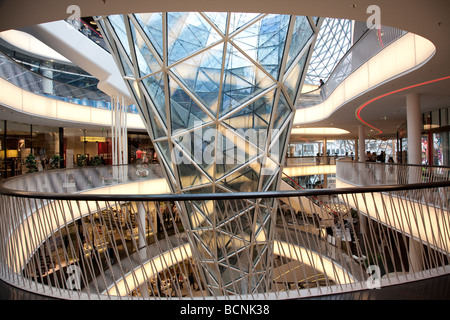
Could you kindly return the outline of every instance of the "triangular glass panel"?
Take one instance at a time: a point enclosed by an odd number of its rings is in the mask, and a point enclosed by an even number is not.
[[[254,204],[250,200],[246,199],[230,199],[228,200],[215,201],[216,212],[217,220],[219,221],[223,221],[234,217],[238,214],[244,210],[250,209]],[[227,193],[231,191],[226,190],[221,186],[217,185],[216,188],[216,193]]]
[[[255,234],[257,238],[256,240],[261,242],[264,241],[269,241],[267,234],[259,234],[260,229],[265,230],[268,234],[271,225],[270,216],[272,213],[276,214],[274,210],[274,198],[270,198],[266,199],[261,199],[264,203],[258,207],[255,211],[255,221],[256,227]]]
[[[170,148],[169,143],[167,140],[163,140],[161,141],[153,142],[157,147],[159,149],[160,153],[164,159],[165,162],[170,166],[170,165],[173,161],[172,160]]]
[[[250,26],[233,38],[234,43],[238,46],[255,61],[257,62],[277,80],[281,63],[285,45],[286,37],[290,19],[290,16],[286,15],[268,15]]]
[[[299,86],[302,78],[303,73],[305,69],[306,59],[308,55],[309,49],[300,59],[299,61],[286,78],[285,82],[284,80],[284,85],[291,101],[294,105],[296,105],[297,97],[297,95],[300,90]]]
[[[190,58],[175,66],[171,69],[173,72],[210,111],[215,115],[217,114],[217,108],[220,85],[222,65],[223,55],[223,42],[213,47]]]
[[[235,169],[253,160],[260,152],[257,148],[253,146],[247,141],[241,137],[235,134],[230,130],[220,126],[220,127],[217,133],[217,142],[216,149],[217,153],[215,162],[216,166],[216,180]]]
[[[220,116],[222,116],[236,108],[264,90],[275,84],[266,74],[248,59],[230,43],[227,47],[227,54],[224,67],[224,79],[220,109]]]
[[[169,77],[170,103],[171,120],[172,128],[172,132],[182,130],[187,130],[204,124],[213,121],[176,82]]]
[[[129,87],[129,88],[137,101],[140,101],[142,97],[142,93],[139,87],[137,82],[133,80],[124,80],[128,83]],[[147,120],[148,116],[147,113],[146,115],[145,113],[144,116]]]
[[[285,121],[292,111],[287,101],[282,92],[280,92],[280,95],[278,104],[277,109],[275,114],[275,118],[273,127],[274,131],[275,131],[281,128]],[[273,132],[272,136],[277,133]]]
[[[211,260],[214,259],[216,249],[216,234],[214,231],[206,230],[198,229],[200,230],[194,230],[195,239],[197,240],[197,245],[196,250],[204,260],[205,259]],[[207,268],[209,272],[213,272],[214,277],[215,273],[211,268]]]
[[[296,58],[313,34],[314,33],[309,22],[308,18],[304,16],[297,16],[295,23],[289,50],[288,55],[286,66],[286,71],[290,67],[295,58]]]
[[[201,173],[193,164],[180,162],[176,166],[180,180],[181,186],[182,189],[189,188],[194,186],[198,186],[210,183],[211,181],[206,178],[206,176]],[[180,151],[175,148],[175,152],[176,152],[178,157]]]
[[[148,118],[149,124],[155,139],[166,137],[167,135],[162,125],[157,118],[153,109],[149,104],[146,99],[142,99],[142,100],[145,105],[145,109],[147,110],[148,114]]]
[[[124,75],[127,76],[134,77],[134,74],[131,68],[132,64],[130,61],[130,65],[127,61],[129,59],[125,59],[125,58],[120,51],[121,50],[118,50],[118,54],[122,67],[123,72],[124,70]]]
[[[250,192],[258,190],[258,185],[261,166],[258,161],[254,161],[254,162],[246,166],[239,169],[218,183],[221,184],[225,187],[236,192]]]
[[[205,213],[197,207],[196,207],[192,209],[190,216],[190,220],[191,228],[195,230],[195,229],[202,228],[208,228],[212,227],[211,221],[208,219],[207,215],[203,214]],[[208,201],[211,203],[214,201]]]
[[[191,200],[191,201],[204,218],[208,219],[208,220],[209,225],[214,218],[214,205],[215,201],[211,200]],[[211,186],[206,186],[208,187],[203,187],[187,190],[183,193],[194,194],[201,194],[214,193],[213,191],[213,187]]]
[[[226,28],[228,13],[218,12],[204,12],[204,13],[214,24],[222,33],[223,34],[227,33],[226,32]]]
[[[148,74],[156,72],[162,69],[158,62],[153,55],[145,42],[143,37],[137,31],[132,23],[130,23],[130,27],[135,49],[136,53],[136,57],[138,65],[140,76],[144,76]]]
[[[268,188],[263,188],[263,191],[276,191],[277,189],[278,177],[275,177],[272,181],[267,187]]]
[[[253,142],[253,144],[264,150],[264,146],[267,138],[267,132],[270,122],[270,118],[273,106],[274,94],[274,89],[259,98],[247,106],[222,121],[234,129],[238,131],[238,134],[244,135],[245,138]]]
[[[130,48],[126,31],[123,15],[109,15],[108,18],[120,42],[128,56],[131,61],[131,59]]]
[[[314,21],[315,25],[317,25],[319,21],[319,17],[312,17],[313,21]]]
[[[134,15],[146,34],[148,38],[159,55],[162,60],[163,57],[163,41],[162,18],[162,13],[141,13]]]
[[[265,157],[260,161],[262,162],[261,175],[261,188],[262,190],[266,190],[268,184],[271,180],[273,176],[277,173],[279,169],[279,165],[275,162],[269,157]]]
[[[212,27],[199,13],[189,12],[169,12],[167,15],[167,26],[168,34],[167,38],[168,44],[168,64],[170,65],[185,57],[222,39],[222,38]]]
[[[152,142],[154,143],[157,150],[159,151],[158,156],[162,157],[163,158],[161,161],[166,164],[163,167],[169,170],[170,170],[170,178],[173,179],[174,177],[174,172],[173,163],[169,146],[169,142],[166,140],[161,140],[163,141]]]
[[[209,175],[209,177],[213,177],[214,175],[215,151],[216,153],[215,142],[215,133],[216,135],[215,125],[211,126],[207,126],[202,128],[195,129],[189,132],[180,135],[173,138],[174,143],[186,153],[190,159]]]
[[[239,29],[246,24],[260,15],[261,14],[255,13],[231,13],[230,20],[230,28],[229,32],[230,34]]]
[[[164,78],[163,73],[159,73],[152,76],[143,79],[142,82],[154,104],[159,114],[163,120],[165,125],[167,125],[167,119],[165,101],[164,82]]]
[[[280,163],[283,157],[285,148],[286,139],[288,138],[289,134],[289,125],[286,125],[282,132],[277,136],[278,133],[274,129],[273,133],[272,138],[273,136],[270,146],[269,152],[270,156],[275,162]]]

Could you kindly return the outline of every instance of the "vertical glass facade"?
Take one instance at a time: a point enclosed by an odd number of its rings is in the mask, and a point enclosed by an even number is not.
[[[165,168],[168,181],[174,193],[216,193],[275,190],[278,186],[298,96],[308,62],[311,44],[318,33],[313,17],[267,14],[191,12],[170,12],[166,13],[147,13],[99,17],[99,25],[131,92],[151,138],[161,163]],[[182,208],[185,226],[197,260],[204,270],[205,281],[210,290],[225,288],[231,293],[265,292],[269,283],[270,257],[272,203],[256,199],[248,199],[246,207],[224,208],[213,202],[201,207],[194,202]]]

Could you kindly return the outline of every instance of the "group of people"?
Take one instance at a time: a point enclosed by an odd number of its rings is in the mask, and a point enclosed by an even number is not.
[[[384,151],[381,151],[379,155],[375,152],[366,151],[365,160],[367,162],[378,162],[385,163],[386,161],[386,155]]]
[[[176,290],[180,290],[184,288],[184,282],[189,287],[191,287],[193,291],[197,291],[201,290],[199,285],[196,280],[192,272],[185,278],[184,274],[178,273],[172,277],[166,278],[162,275],[156,277],[151,279],[151,284],[153,288],[153,293],[159,296],[166,295],[175,296],[179,294]],[[165,285],[162,285],[164,281]]]

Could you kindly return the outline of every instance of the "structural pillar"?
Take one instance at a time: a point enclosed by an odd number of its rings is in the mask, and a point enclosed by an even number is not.
[[[419,94],[408,94],[406,98],[407,114],[407,126],[408,148],[408,155],[407,153],[408,164],[420,165],[422,163],[421,138],[422,120],[420,106],[420,98]],[[409,272],[417,272],[423,269],[423,263],[422,259],[423,249],[422,244],[418,241],[410,237],[409,244],[410,265]],[[410,183],[418,183],[419,177],[417,167],[409,167],[408,182]]]
[[[359,125],[358,130],[358,161],[365,161],[365,129],[364,125]],[[368,226],[367,217],[361,214],[359,215],[360,221],[360,233],[362,234],[366,234]]]
[[[111,97],[111,118],[112,158],[113,165],[117,165],[128,164],[128,148],[127,125],[127,107],[123,97],[118,96],[117,98]]]
[[[359,125],[358,130],[358,161],[364,161],[365,157],[365,128],[363,125]]]
[[[47,61],[42,69],[43,80],[42,84],[44,93],[51,95],[55,94],[54,93],[53,84],[53,72],[52,70],[53,64]]]
[[[419,94],[408,94],[406,98],[407,98],[407,126],[408,148],[408,164],[422,164],[421,143],[422,119],[421,115],[420,106],[420,98]]]
[[[138,246],[139,250],[146,247],[146,211],[144,206],[142,202],[136,202],[137,209],[136,212],[136,221],[138,225]],[[143,252],[139,251],[140,252],[139,254],[142,259],[146,258],[146,254],[145,249]]]

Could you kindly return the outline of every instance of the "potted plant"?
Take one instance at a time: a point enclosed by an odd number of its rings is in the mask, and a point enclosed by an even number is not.
[[[79,157],[78,155],[77,162],[77,166],[79,167],[83,167],[87,165],[87,159],[86,155],[80,155]]]
[[[102,160],[99,156],[95,156],[91,158],[90,163],[91,166],[97,166],[102,164]]]
[[[29,154],[25,159],[25,166],[26,166],[28,170],[27,173],[31,173],[39,171],[38,170],[37,159],[33,154]]]
[[[62,157],[58,155],[54,155],[50,160],[50,169],[58,169],[60,168],[60,164],[62,160]]]

